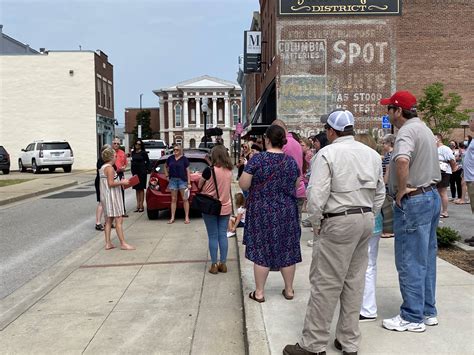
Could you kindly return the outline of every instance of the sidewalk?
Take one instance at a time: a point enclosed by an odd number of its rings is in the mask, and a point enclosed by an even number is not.
[[[207,235],[201,218],[193,218],[190,225],[185,225],[181,217],[173,224],[168,226],[166,217],[156,221],[149,221],[144,214],[136,214],[125,221],[125,234],[127,241],[137,247],[137,251],[104,250],[103,233],[97,233],[97,238],[79,250],[80,255],[71,255],[72,260],[81,259],[67,275],[58,276],[49,289],[41,289],[44,285],[37,280],[47,280],[51,274],[50,270],[11,295],[0,301],[0,321],[10,306],[25,293],[35,293],[37,298],[19,309],[9,325],[0,334],[1,353],[16,354],[31,352],[57,354],[64,353],[115,354],[120,353],[153,354],[245,354],[240,277],[238,265],[236,238],[229,239],[228,273],[215,275],[209,274]]]
[[[440,324],[435,327],[428,327],[425,333],[392,332],[382,328],[381,324],[382,318],[390,318],[398,314],[401,300],[398,284],[398,278],[394,262],[393,239],[381,239],[379,248],[377,288],[378,318],[376,322],[361,323],[362,341],[360,354],[473,354],[474,340],[472,336],[474,329],[474,277],[458,268],[438,258],[437,295],[437,302]],[[266,302],[261,304],[249,299],[248,294],[255,289],[252,263],[245,259],[245,251],[239,238],[240,255],[247,334],[250,354],[281,354],[285,344],[294,344],[300,340],[310,289],[308,278],[312,249],[306,246],[306,241],[311,238],[310,228],[303,228],[302,243],[303,262],[297,265],[295,281],[295,297],[293,301],[286,301],[281,294],[283,281],[280,273],[272,272],[269,276],[266,287]],[[327,354],[340,354],[333,345],[337,317],[334,317],[331,333],[331,341],[327,349]]]
[[[84,182],[93,181],[96,174],[95,170],[84,170],[66,174],[61,173],[49,174],[42,174],[36,175],[29,173],[23,173],[19,175],[14,174],[8,175],[2,175],[2,180],[15,179],[33,179],[22,183],[1,187],[0,190],[0,206],[24,200],[33,197],[42,195],[70,187]]]

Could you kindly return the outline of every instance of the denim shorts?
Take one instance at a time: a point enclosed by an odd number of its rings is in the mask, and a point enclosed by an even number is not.
[[[170,190],[183,190],[187,188],[187,182],[182,180],[179,178],[171,178],[169,179],[168,188]]]

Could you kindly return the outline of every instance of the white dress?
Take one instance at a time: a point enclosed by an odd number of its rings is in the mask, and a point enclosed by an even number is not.
[[[109,187],[105,173],[105,168],[109,166],[112,167],[112,165],[106,162],[101,168],[99,172],[100,180],[100,200],[103,207],[105,217],[121,217],[124,213],[124,208],[123,204],[121,186]],[[116,182],[120,181],[118,175],[114,171],[114,181]]]

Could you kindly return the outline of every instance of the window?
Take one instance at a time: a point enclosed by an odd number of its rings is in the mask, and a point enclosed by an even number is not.
[[[106,83],[104,80],[102,83],[102,105],[106,108],[107,108],[106,95],[106,91],[107,91],[106,87]]]
[[[182,113],[182,109],[180,104],[177,104],[175,107],[175,127],[181,127]]]
[[[191,122],[195,122],[196,120],[196,112],[194,108],[192,108],[191,111]]]
[[[101,81],[98,77],[97,82],[97,102],[98,106],[102,106],[102,97],[101,90],[102,88]]]
[[[196,141],[193,137],[191,140],[190,138],[190,148],[196,148]]]
[[[233,121],[233,125],[236,126],[239,122],[239,105],[235,103],[232,106]]]
[[[110,83],[108,86],[108,107],[111,111],[112,109],[112,86]]]

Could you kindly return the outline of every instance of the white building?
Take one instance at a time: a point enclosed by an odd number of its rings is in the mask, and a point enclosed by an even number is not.
[[[4,146],[11,155],[12,168],[16,168],[20,150],[35,140],[67,140],[73,149],[75,161],[72,169],[95,169],[99,149],[104,144],[112,142],[115,127],[113,89],[113,67],[108,61],[107,55],[100,51],[51,51],[36,55],[0,55],[0,144]]]
[[[165,140],[168,144],[175,143],[180,143],[186,148],[198,146],[204,135],[204,114],[201,109],[201,99],[205,97],[209,99],[208,103],[209,109],[207,116],[207,128],[220,127],[223,131],[224,144],[230,148],[233,134],[237,125],[240,121],[241,105],[241,87],[237,84],[207,75],[179,83],[174,86],[153,91],[159,97],[160,107],[160,138]]]

